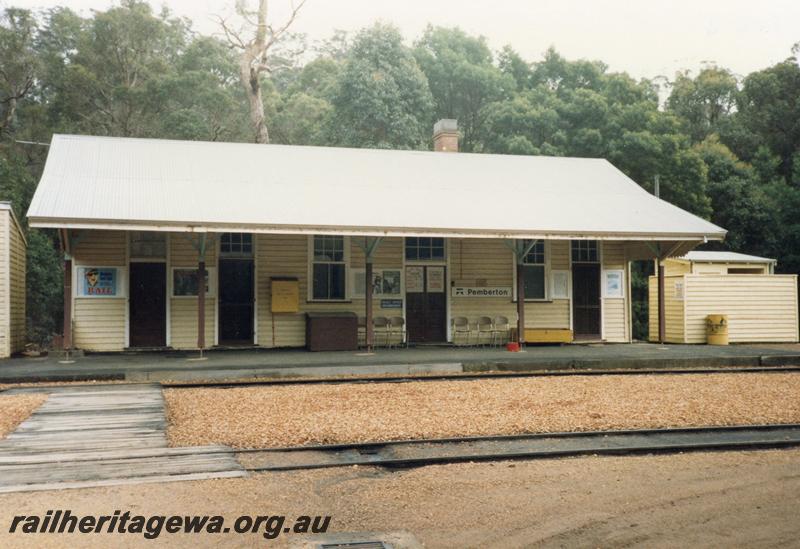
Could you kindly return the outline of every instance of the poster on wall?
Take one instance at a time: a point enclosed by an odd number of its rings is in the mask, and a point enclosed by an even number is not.
[[[81,267],[78,273],[80,284],[80,295],[87,297],[118,297],[118,269],[111,267]]]
[[[373,271],[373,296],[401,296],[401,270],[384,269]],[[365,296],[365,269],[352,269],[352,297],[361,298]]]
[[[554,299],[569,299],[569,278],[570,274],[569,271],[563,270],[555,270],[551,272],[552,289],[551,287],[551,297]]]
[[[418,266],[410,266],[406,268],[406,293],[420,293],[424,292],[424,267]]]
[[[197,296],[197,269],[181,268],[173,268],[173,297],[193,296]],[[213,268],[205,270],[205,274],[206,296],[213,296]]]
[[[381,295],[401,295],[401,270],[382,270],[382,276]]]
[[[427,292],[440,293],[445,291],[444,267],[431,266],[427,268]]]
[[[619,270],[610,270],[606,271],[603,271],[604,279],[604,297],[609,298],[620,298],[624,297],[623,284],[623,271]]]

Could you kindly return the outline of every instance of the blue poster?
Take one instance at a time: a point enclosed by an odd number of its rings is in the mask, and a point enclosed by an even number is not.
[[[84,268],[82,278],[82,295],[88,296],[117,297],[117,268]]]

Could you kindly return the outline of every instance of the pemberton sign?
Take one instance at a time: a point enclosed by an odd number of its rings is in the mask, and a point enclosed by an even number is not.
[[[470,287],[456,286],[452,288],[452,297],[495,298],[512,298],[512,291],[511,287]]]

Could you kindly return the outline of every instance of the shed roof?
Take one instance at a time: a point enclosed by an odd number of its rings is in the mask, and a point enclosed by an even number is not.
[[[722,239],[727,231],[651,195],[606,160],[594,159],[269,145],[63,135],[54,135],[43,174],[28,212],[30,225],[38,227],[349,234],[404,236],[413,235],[536,238],[580,238],[697,241]]]
[[[739,253],[726,251],[691,251],[682,257],[681,259],[698,262],[727,263],[777,263],[776,259],[767,258]]]
[[[6,201],[0,201],[0,211],[8,211],[11,219],[13,223],[15,229],[18,233],[22,240],[24,245],[27,246],[27,238],[21,224],[18,219],[10,202]]]

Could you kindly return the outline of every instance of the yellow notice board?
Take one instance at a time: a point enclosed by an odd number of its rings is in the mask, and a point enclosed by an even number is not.
[[[271,312],[276,313],[295,313],[299,311],[299,284],[297,280],[287,280],[273,279],[271,282]]]

